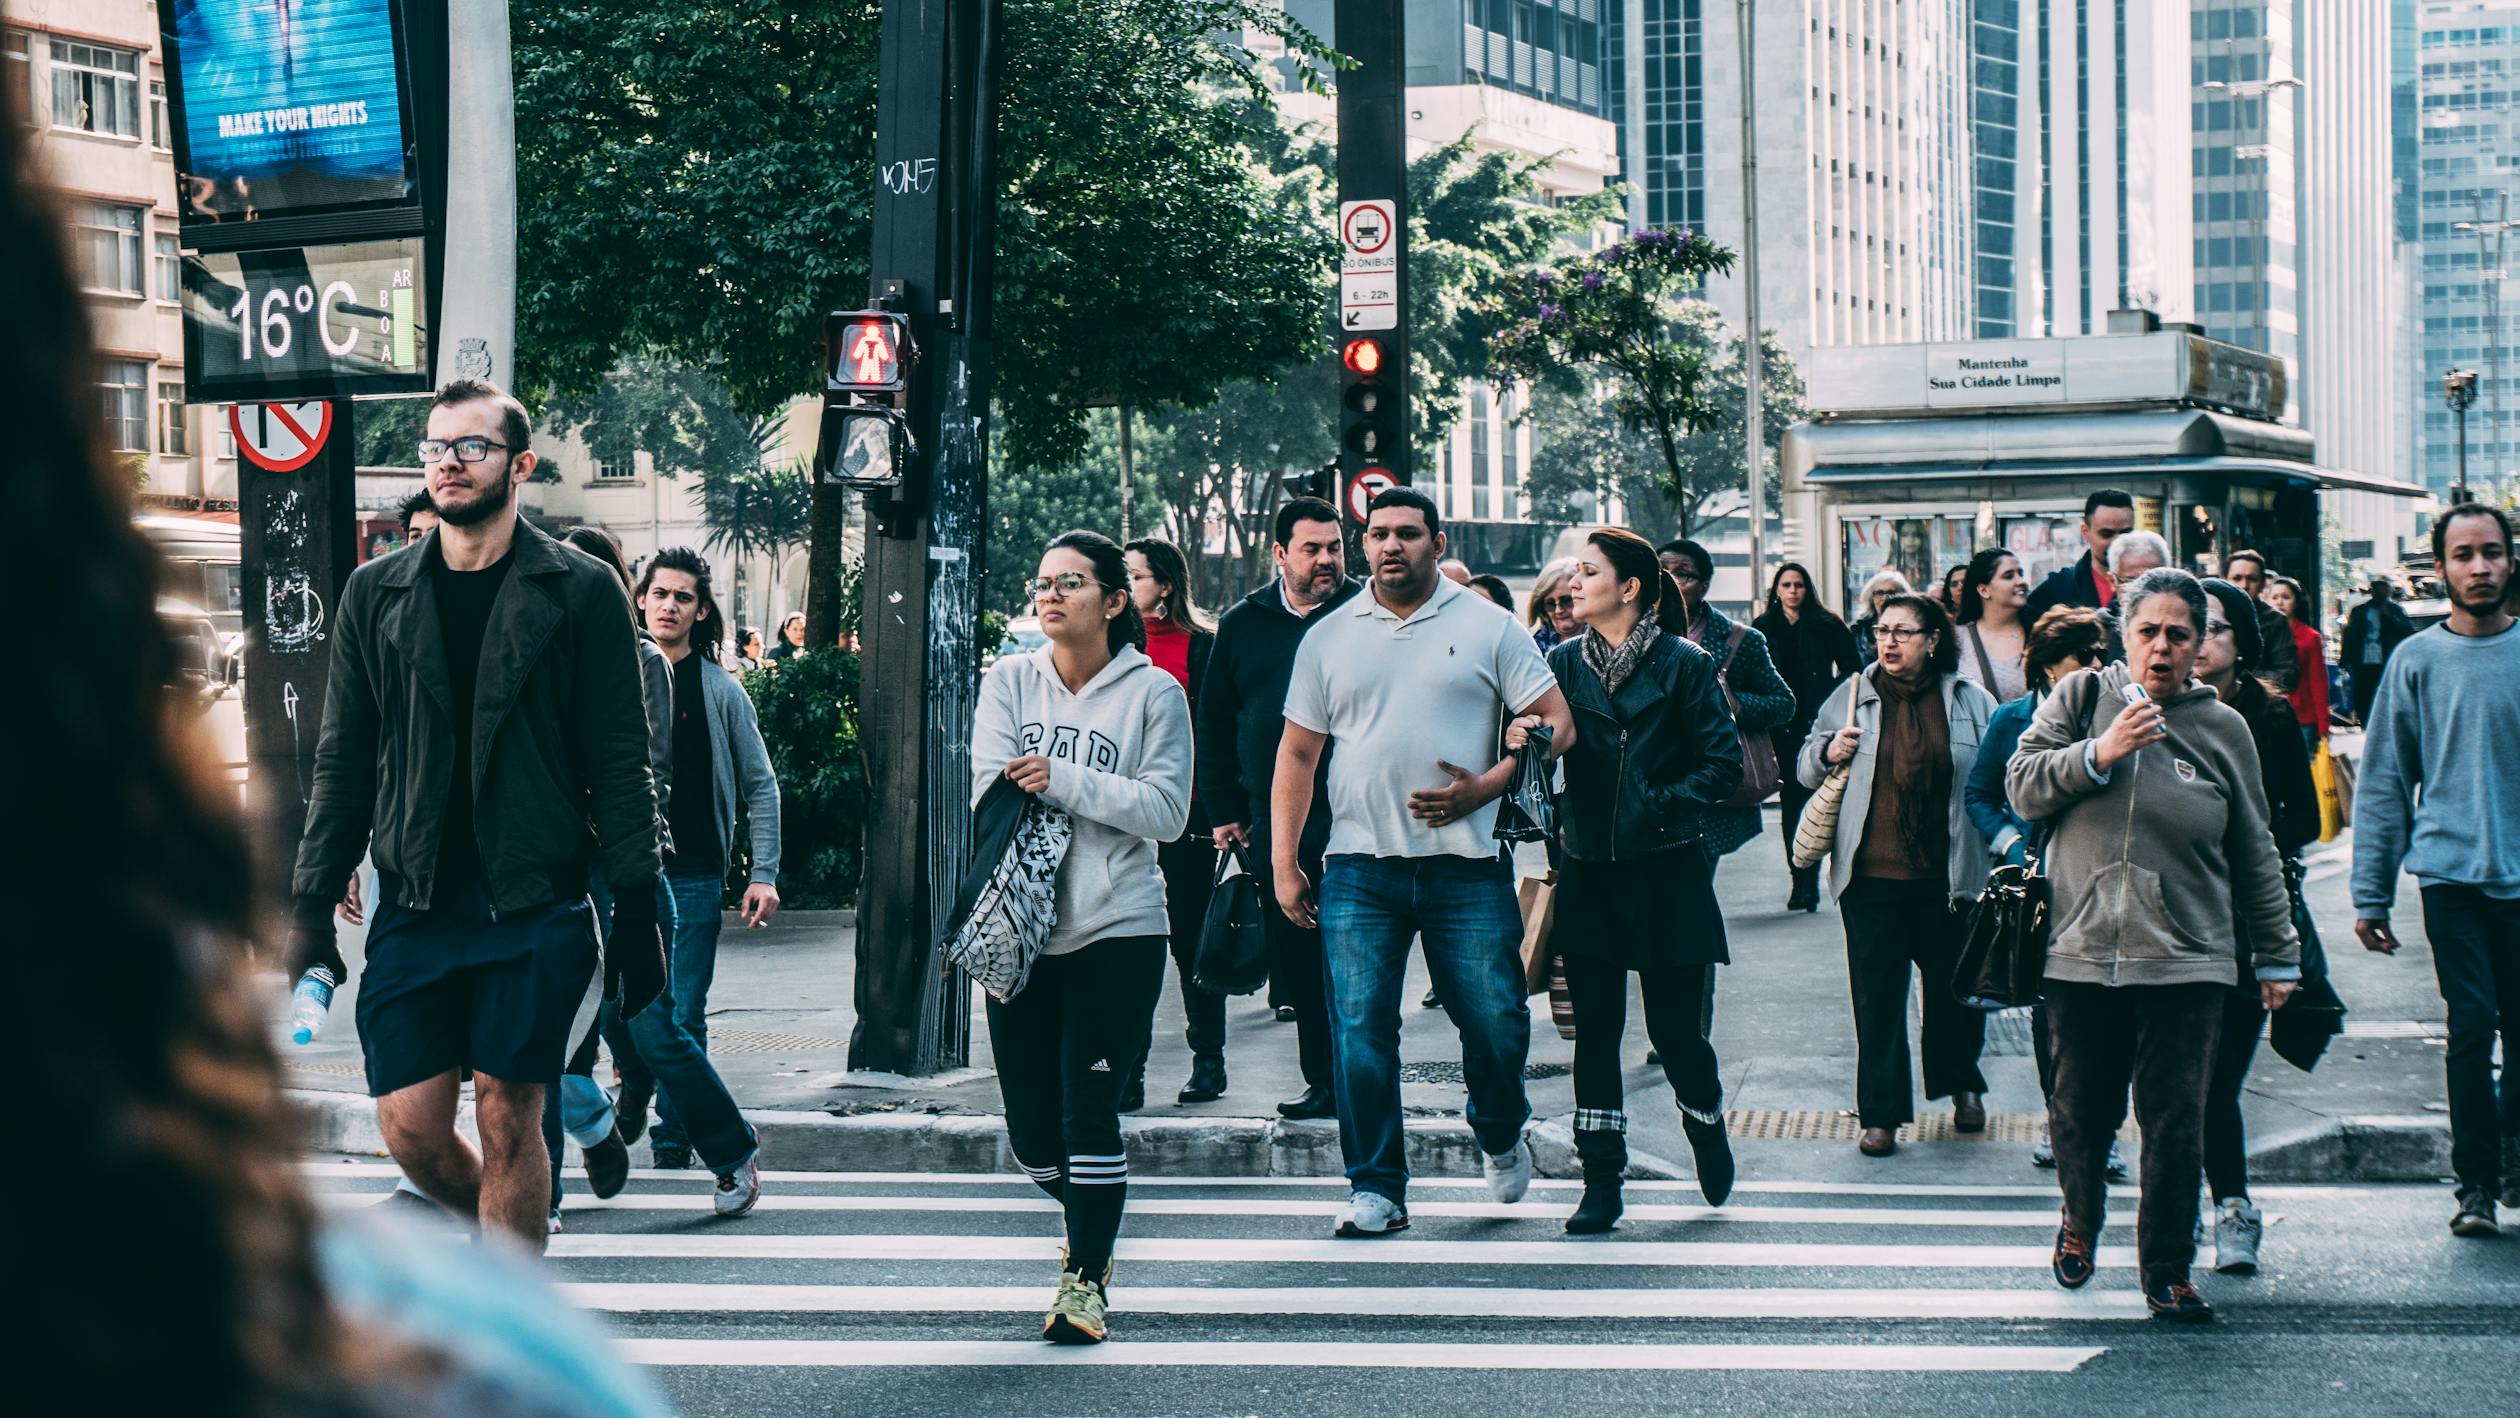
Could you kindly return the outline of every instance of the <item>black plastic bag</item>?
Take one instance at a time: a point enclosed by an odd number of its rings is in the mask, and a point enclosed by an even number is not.
[[[1550,840],[1555,834],[1555,804],[1551,792],[1548,753],[1554,730],[1543,724],[1529,729],[1525,745],[1514,753],[1515,768],[1506,793],[1500,800],[1493,837],[1499,842],[1516,843]]]

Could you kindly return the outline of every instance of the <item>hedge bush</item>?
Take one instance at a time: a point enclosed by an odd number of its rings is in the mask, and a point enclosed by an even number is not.
[[[808,909],[841,908],[853,905],[863,871],[868,777],[858,734],[860,663],[858,654],[829,647],[741,673],[743,686],[753,700],[781,794],[783,860],[779,889],[785,906]],[[729,875],[740,884],[750,864],[742,862]],[[738,836],[739,856],[746,838]]]

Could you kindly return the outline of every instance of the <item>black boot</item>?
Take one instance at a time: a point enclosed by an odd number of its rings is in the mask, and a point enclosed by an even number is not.
[[[1786,909],[1790,911],[1815,912],[1820,905],[1820,895],[1817,877],[1817,867],[1795,868],[1792,874],[1792,887]]]
[[[1604,1234],[1614,1229],[1623,1212],[1622,1177],[1628,1159],[1624,1132],[1586,1129],[1574,1132],[1576,1147],[1583,1169],[1585,1187],[1579,1206],[1563,1225],[1566,1233],[1578,1235]]]
[[[1123,1114],[1134,1113],[1145,1106],[1144,1067],[1142,1062],[1122,1086],[1117,1102],[1117,1111]]]
[[[1690,1142],[1703,1196],[1710,1205],[1721,1206],[1729,1196],[1736,1178],[1736,1165],[1725,1126],[1719,1114],[1713,1122],[1702,1121],[1684,1111],[1682,1121],[1684,1134]]]
[[[1227,1089],[1227,1073],[1222,1053],[1201,1053],[1194,1055],[1193,1066],[1189,1079],[1177,1094],[1177,1104],[1189,1104],[1213,1101],[1222,1096]]]

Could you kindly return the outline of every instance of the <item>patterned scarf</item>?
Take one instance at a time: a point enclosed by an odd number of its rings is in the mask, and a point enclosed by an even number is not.
[[[1586,663],[1601,678],[1607,694],[1614,695],[1631,676],[1662,632],[1654,620],[1648,617],[1640,620],[1625,641],[1614,649],[1606,647],[1603,636],[1589,633],[1582,638],[1582,653]]]

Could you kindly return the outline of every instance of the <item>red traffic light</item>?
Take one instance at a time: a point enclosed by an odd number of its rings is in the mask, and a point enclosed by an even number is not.
[[[1380,341],[1369,338],[1358,338],[1347,341],[1343,351],[1343,364],[1348,371],[1360,377],[1371,378],[1378,376],[1383,364],[1384,353]]]
[[[833,391],[868,392],[897,392],[906,388],[906,365],[910,356],[906,317],[882,310],[831,315],[826,322],[827,383]]]

